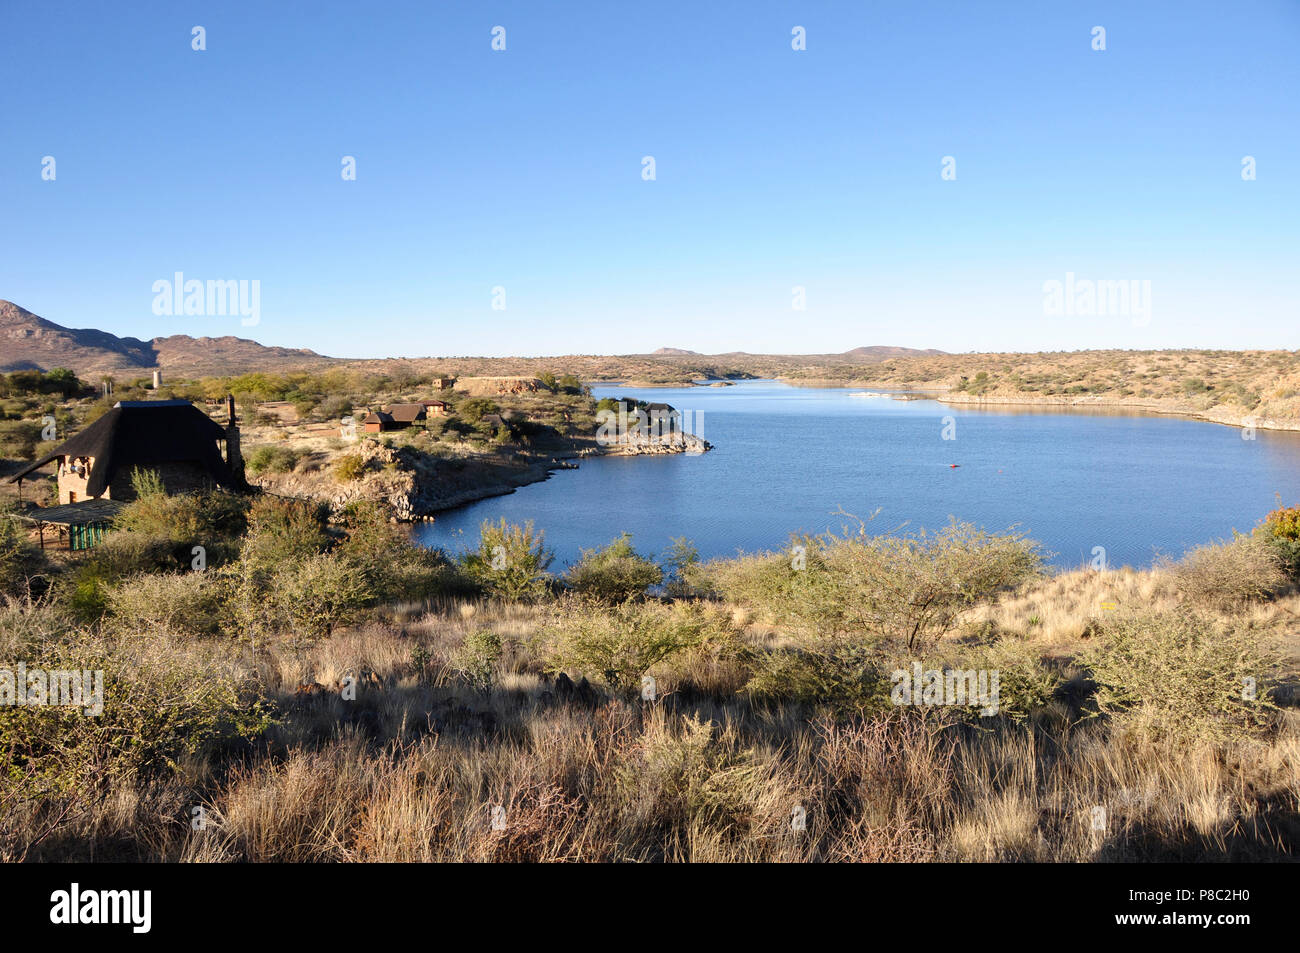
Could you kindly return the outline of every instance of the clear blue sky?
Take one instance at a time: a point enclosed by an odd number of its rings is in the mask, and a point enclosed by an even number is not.
[[[344,356],[624,353],[675,345],[702,351],[819,352],[884,343],[958,351],[1163,347],[1300,347],[1300,2],[1293,0],[1094,2],[530,2],[290,3],[286,2],[20,3],[0,3],[0,211],[0,295],[60,324],[138,336],[232,334]],[[261,324],[245,329],[236,317],[154,315],[152,283],[179,270],[188,278],[260,280]],[[1042,284],[1066,276],[1151,281],[1151,319],[1044,315]],[[492,26],[506,27],[507,51],[491,51]],[[357,181],[341,180],[342,156],[356,156]],[[807,51],[791,50],[792,26],[807,28]],[[191,50],[192,26],[206,27],[206,51]],[[956,157],[956,181],[940,179],[942,157]],[[1244,155],[1256,157],[1257,181],[1241,180]],[[657,180],[642,181],[642,156],[655,156]],[[505,286],[507,311],[492,311],[492,287]],[[806,287],[807,311],[791,309],[793,286]],[[1091,49],[1093,26],[1106,27],[1106,52]],[[40,178],[45,155],[57,160],[55,182]]]

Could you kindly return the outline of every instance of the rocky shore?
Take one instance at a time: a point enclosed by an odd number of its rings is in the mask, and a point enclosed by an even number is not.
[[[579,468],[581,460],[602,456],[633,456],[683,453],[700,454],[712,448],[708,442],[689,434],[676,433],[657,438],[634,435],[615,445],[601,446],[591,439],[569,451],[542,455],[519,452],[448,456],[428,454],[406,447],[390,447],[373,438],[364,438],[345,452],[359,456],[365,466],[360,477],[343,483],[333,474],[332,460],[295,472],[249,477],[254,484],[279,495],[317,499],[327,503],[335,513],[355,502],[366,500],[381,502],[389,508],[396,522],[432,521],[438,513],[481,500],[514,492],[519,487],[546,480],[556,471]]]

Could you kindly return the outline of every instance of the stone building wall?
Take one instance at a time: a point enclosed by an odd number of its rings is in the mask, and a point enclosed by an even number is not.
[[[88,499],[86,488],[94,458],[80,457],[76,458],[60,458],[57,472],[58,504],[62,505],[74,502],[80,502]]]

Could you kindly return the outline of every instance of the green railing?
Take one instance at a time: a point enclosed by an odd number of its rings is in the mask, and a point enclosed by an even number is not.
[[[101,541],[109,528],[109,522],[94,522],[85,524],[69,525],[69,546],[71,550],[88,550]]]

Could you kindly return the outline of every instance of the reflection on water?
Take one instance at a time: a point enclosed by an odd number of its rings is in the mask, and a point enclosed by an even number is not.
[[[951,516],[997,530],[1016,525],[1044,544],[1061,567],[1088,563],[1096,546],[1104,547],[1111,565],[1149,565],[1157,553],[1180,554],[1195,545],[1250,528],[1280,501],[1300,502],[1300,434],[1259,431],[1255,440],[1244,440],[1237,428],[1119,408],[949,405],[930,399],[897,400],[850,397],[863,388],[797,388],[760,380],[723,388],[594,388],[597,397],[628,395],[703,413],[703,436],[717,447],[708,454],[586,460],[578,470],[557,472],[550,480],[448,513],[415,531],[423,543],[456,551],[474,544],[483,519],[534,520],[557,555],[557,568],[627,530],[644,553],[660,554],[674,536],[692,539],[704,557],[783,547],[792,531],[838,531],[841,511],[869,517],[876,530],[943,526]]]

